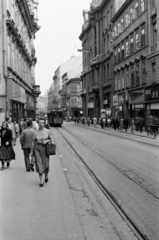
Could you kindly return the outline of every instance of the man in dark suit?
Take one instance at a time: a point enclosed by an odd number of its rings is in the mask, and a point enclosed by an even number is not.
[[[34,171],[34,162],[32,158],[30,163],[30,156],[31,152],[33,149],[33,144],[35,140],[36,134],[35,135],[35,131],[32,127],[32,122],[33,121],[29,120],[27,122],[27,128],[23,130],[21,135],[20,140],[24,154],[24,157],[26,169],[29,173],[30,170]]]

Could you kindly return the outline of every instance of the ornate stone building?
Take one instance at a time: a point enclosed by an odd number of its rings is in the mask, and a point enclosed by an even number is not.
[[[30,0],[0,0],[0,96],[1,114],[2,118],[10,116],[18,121],[22,117],[34,117],[35,113],[35,109],[36,97],[40,94],[40,90],[39,86],[35,85],[35,79],[34,70],[37,59],[35,53],[34,41],[36,32],[39,30],[37,13],[38,9],[38,1]]]
[[[99,0],[97,1],[93,0],[89,11],[84,10],[83,13],[84,19],[84,23],[82,28],[82,32],[79,37],[82,42],[83,52],[83,70],[81,75],[82,81],[82,86],[83,110],[86,117],[89,115],[91,117],[100,117],[101,111],[105,110],[107,113],[111,114],[112,98],[113,74],[113,43],[111,30],[112,30],[111,20],[114,15],[118,10],[125,0]]]

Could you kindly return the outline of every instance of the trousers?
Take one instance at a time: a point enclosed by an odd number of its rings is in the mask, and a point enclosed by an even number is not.
[[[26,169],[29,169],[31,164],[32,165],[34,166],[34,161],[35,163],[34,157],[31,157],[31,160],[30,158],[31,148],[26,148],[24,149],[23,150],[24,155],[25,165]]]

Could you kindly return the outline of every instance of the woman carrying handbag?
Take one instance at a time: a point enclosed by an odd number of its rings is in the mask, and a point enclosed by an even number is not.
[[[12,132],[8,127],[8,126],[7,122],[3,122],[2,125],[2,127],[0,131],[0,160],[2,164],[1,170],[4,170],[5,168],[5,161],[8,168],[10,165],[10,161],[14,159],[15,159],[15,153],[12,146]]]
[[[33,149],[33,155],[35,159],[35,162],[36,172],[38,172],[40,180],[40,182],[39,186],[42,187],[43,187],[44,183],[44,174],[45,176],[45,180],[46,184],[48,182],[49,164],[49,156],[46,152],[46,145],[52,143],[51,133],[50,130],[49,130],[44,127],[45,125],[45,121],[42,119],[40,119],[39,122],[39,128],[36,132],[36,137]]]

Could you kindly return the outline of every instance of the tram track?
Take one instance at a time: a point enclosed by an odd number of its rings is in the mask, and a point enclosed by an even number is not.
[[[151,146],[156,147],[158,148],[159,146],[154,144],[150,142],[149,143],[141,141],[140,139],[137,139],[138,136],[138,138],[154,140],[153,138],[149,138],[148,136],[138,135],[133,135],[132,133],[120,132],[114,132],[118,134],[113,134],[112,135],[111,130],[107,129],[103,128],[105,129],[100,128],[102,129],[99,128],[101,130],[97,130],[99,129],[97,128],[88,127],[84,125],[85,126],[81,125],[77,125],[76,123],[76,127],[91,130],[95,132],[100,132],[98,133],[106,134],[110,136],[114,136],[120,138],[126,139],[130,141],[137,142],[141,143],[142,144]],[[133,136],[133,137],[135,136],[137,138],[136,139],[131,138],[130,140],[129,136]],[[103,130],[105,131],[100,131]]]
[[[97,155],[106,161],[118,170],[124,175],[132,181],[134,182],[145,190],[154,197],[159,200],[159,196],[152,191],[141,183],[127,174],[127,172],[123,170],[118,166],[106,158],[102,156],[104,155],[99,154],[96,150],[87,144],[82,141],[76,136],[75,136],[69,131],[64,128],[63,128],[64,130],[79,141],[85,146],[95,153]]]
[[[84,167],[103,193],[109,200],[114,207],[133,232],[136,237],[140,240],[149,240],[147,236],[143,233],[128,215],[121,206],[113,195],[104,185],[96,175],[94,172],[88,165],[80,155],[69,141],[65,136],[60,129],[56,128],[56,129],[64,139],[76,155],[79,160],[81,161],[84,166]],[[101,156],[95,151],[87,145],[82,142],[76,137],[68,131],[66,129],[62,128],[62,129],[75,138],[81,143],[90,149],[99,156],[103,158],[102,156]],[[157,197],[158,198],[159,200],[159,197]]]

